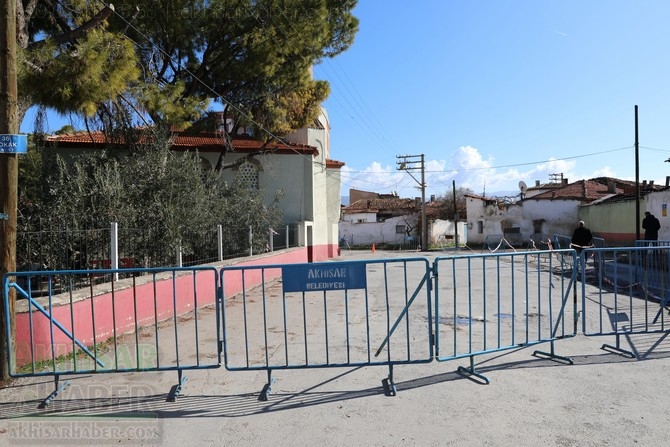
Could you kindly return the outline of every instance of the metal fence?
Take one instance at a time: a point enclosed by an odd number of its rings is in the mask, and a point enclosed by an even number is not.
[[[36,231],[17,231],[17,270],[22,271],[127,268],[139,267],[146,268],[194,266],[286,248],[299,246],[299,226],[295,224],[276,229],[268,228],[267,232],[255,234],[249,229],[232,229],[221,226],[205,231],[183,230],[181,240],[157,242],[161,237],[156,228],[127,228],[112,222],[107,228],[96,227],[78,230],[55,228],[47,228]]]
[[[476,372],[474,358],[477,355],[537,344],[574,336],[577,330],[577,302],[572,299],[572,288],[577,274],[567,266],[574,266],[575,250],[557,250],[551,252],[551,256],[541,257],[535,252],[497,253],[443,257],[436,258],[434,270],[435,278],[435,303],[436,357],[439,362],[466,357],[470,359],[470,367],[459,367],[460,372],[475,376],[487,384],[489,379]],[[570,363],[567,358],[555,355],[551,353],[536,351],[534,355],[544,355]]]
[[[222,297],[224,356],[226,368],[231,371],[266,370],[269,378],[259,398],[266,400],[271,390],[272,370],[383,365],[389,366],[389,377],[382,381],[386,394],[394,395],[393,365],[430,362],[432,358],[432,339],[429,264],[425,258],[398,259],[282,265],[227,267],[221,269],[221,283],[225,292],[228,283],[243,284],[242,293],[231,295],[224,292]],[[247,284],[261,284],[250,290]]]
[[[184,382],[183,370],[217,368],[220,364],[220,349],[212,340],[219,328],[219,301],[217,297],[218,276],[215,267],[162,269],[135,269],[131,278],[115,281],[113,271],[101,271],[112,279],[111,283],[94,284],[91,271],[53,271],[43,272],[48,294],[37,293],[34,272],[16,272],[3,277],[6,336],[14,355],[7,356],[11,376],[55,376],[57,388],[44,404],[60,392],[58,377],[62,375],[137,371],[177,371],[179,383],[171,390],[169,399],[174,400]],[[14,338],[10,332],[9,292],[10,288],[23,300],[17,301],[14,315],[16,331]],[[66,291],[57,291],[57,283],[64,278],[69,287],[61,287]],[[84,283],[88,286],[74,292],[74,282]]]
[[[570,364],[572,359],[555,354],[554,342],[577,335],[579,327],[585,336],[616,336],[616,346],[603,345],[603,349],[626,353],[619,345],[621,335],[670,332],[670,247],[661,244],[652,247],[588,248],[578,255],[574,249],[545,250],[436,257],[433,264],[423,257],[298,264],[148,269],[130,268],[131,277],[115,281],[118,270],[85,270],[8,273],[3,277],[7,340],[12,340],[10,329],[10,289],[25,299],[16,302],[14,345],[7,344],[7,359],[14,353],[18,362],[9,364],[12,376],[54,375],[57,387],[59,375],[131,371],[137,372],[175,370],[180,374],[173,398],[183,383],[182,371],[225,366],[228,371],[266,371],[268,379],[259,397],[264,400],[270,396],[273,371],[309,368],[387,366],[390,374],[382,382],[385,393],[394,396],[393,367],[399,365],[469,359],[470,367],[460,366],[458,372],[490,383],[474,366],[482,355],[547,343],[549,351],[534,351],[532,355]],[[36,294],[35,276],[46,276],[46,295]],[[98,285],[91,278],[97,274],[108,275],[113,281]],[[79,281],[86,286],[76,290],[70,284]],[[63,290],[56,292],[57,280]]]

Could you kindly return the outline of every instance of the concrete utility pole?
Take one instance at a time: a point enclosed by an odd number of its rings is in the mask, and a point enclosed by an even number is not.
[[[421,198],[422,204],[421,212],[422,216],[421,247],[422,251],[428,251],[427,223],[426,220],[426,208],[425,191],[426,187],[425,178],[425,171],[424,154],[419,155],[408,155],[396,156],[397,160],[398,170],[405,170],[420,186],[422,194]],[[414,177],[410,171],[415,171],[420,169],[421,173],[421,180],[420,182]]]
[[[459,215],[458,211],[456,191],[455,180],[452,180],[453,201],[454,209],[454,235],[455,249],[458,250],[459,248],[459,240],[458,229]]]
[[[0,10],[2,25],[0,29],[0,134],[18,134],[19,129],[17,101],[18,97],[16,62],[16,0],[0,0]],[[16,271],[16,240],[18,199],[17,195],[18,185],[18,157],[16,153],[0,153],[0,300],[4,300],[5,289],[1,279],[7,272]],[[14,337],[14,314],[15,292],[12,288],[9,292],[9,303],[8,316],[5,312],[4,302],[0,307],[0,375],[3,380],[9,379],[8,346],[13,346],[13,339],[7,339],[7,320],[10,324],[9,333]]]
[[[640,241],[640,229],[641,225],[640,216],[640,196],[639,173],[639,145],[638,122],[638,107],[636,104],[634,107],[635,133],[635,173],[636,197],[635,201],[636,207],[636,239]]]

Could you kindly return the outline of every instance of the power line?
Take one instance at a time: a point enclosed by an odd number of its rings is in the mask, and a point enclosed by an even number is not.
[[[598,155],[607,154],[632,148],[633,146],[626,147],[610,150],[591,153],[568,157],[548,159],[549,160],[536,161],[512,164],[494,166],[470,168],[452,168],[444,170],[426,170],[425,173],[451,173],[458,174],[456,173],[507,168],[522,166],[542,164],[557,161],[564,161]],[[358,171],[350,170],[349,173],[365,173],[370,171]],[[390,173],[394,171],[383,171]]]

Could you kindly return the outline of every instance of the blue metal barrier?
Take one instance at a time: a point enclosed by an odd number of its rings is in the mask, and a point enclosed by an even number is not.
[[[55,376],[56,395],[60,390],[58,383],[60,376],[92,373],[176,370],[179,381],[170,392],[167,400],[175,400],[186,378],[181,373],[188,369],[218,368],[221,363],[220,345],[210,341],[219,331],[218,271],[211,267],[123,269],[123,273],[133,275],[128,279],[115,280],[120,270],[12,272],[3,276],[3,284],[8,346],[9,371],[11,376]],[[14,322],[10,320],[10,290],[15,293]],[[43,403],[48,405],[54,394]],[[12,326],[16,328],[16,334],[11,333]],[[112,282],[99,282],[104,278]],[[209,302],[211,309],[204,307]]]
[[[567,249],[571,248],[571,240],[572,242],[571,236],[561,235],[554,235],[553,238],[554,244],[553,249]],[[597,248],[605,248],[605,242],[604,238],[597,237],[593,237],[592,242],[593,246]]]
[[[62,375],[114,372],[177,371],[180,378],[167,397],[175,401],[185,381],[183,370],[217,368],[223,363],[228,371],[265,371],[268,376],[258,399],[269,399],[275,370],[339,367],[388,366],[388,376],[381,381],[386,395],[396,395],[393,366],[469,358],[470,365],[456,370],[486,384],[490,380],[475,369],[475,359],[482,355],[548,343],[549,352],[534,351],[532,355],[570,364],[572,359],[555,354],[553,342],[577,335],[580,314],[584,336],[615,335],[617,343],[602,348],[634,356],[620,347],[619,336],[639,333],[670,332],[670,318],[664,310],[670,307],[670,246],[662,244],[632,248],[588,248],[577,255],[574,249],[551,249],[546,250],[443,256],[431,263],[424,257],[298,264],[150,269],[122,269],[129,277],[117,280],[116,270],[19,272],[3,276],[7,339],[17,341],[8,347],[11,376],[55,376],[56,390],[43,402],[47,406],[63,389],[57,382]],[[8,311],[10,291],[16,294],[15,312],[16,334],[12,334]],[[553,237],[558,246],[567,238]]]
[[[552,342],[550,354],[536,351],[534,355],[545,355],[568,363],[572,360],[554,354],[553,340],[575,336],[577,327],[577,302],[573,287],[576,275],[573,267],[576,254],[574,250],[555,250],[542,257],[536,251],[496,254],[468,255],[436,258],[434,265],[435,295],[436,359],[442,361],[463,358],[470,358],[470,368],[459,367],[459,371],[476,377],[488,384],[488,379],[475,371],[474,356],[546,342]]]
[[[588,267],[581,273],[582,293],[582,332],[588,336],[612,335],[616,336],[616,345],[603,345],[603,349],[611,350],[633,357],[632,353],[621,348],[620,343],[620,336],[634,334],[667,332],[670,328],[670,319],[664,311],[670,304],[670,246],[644,243],[635,248],[627,247],[584,250],[581,255]]]
[[[230,371],[251,370],[267,370],[268,380],[258,398],[266,401],[271,391],[273,370],[333,367],[354,367],[374,365],[389,366],[389,376],[382,381],[387,395],[394,395],[393,365],[431,362],[433,357],[430,268],[427,259],[417,258],[238,267],[226,267],[221,270],[221,282],[224,292],[229,283],[242,284],[242,292],[233,296],[223,295],[222,313],[225,367]],[[246,284],[262,284],[251,291]],[[392,277],[395,287],[388,286]]]
[[[636,240],[635,243],[635,247],[670,247],[670,240]]]

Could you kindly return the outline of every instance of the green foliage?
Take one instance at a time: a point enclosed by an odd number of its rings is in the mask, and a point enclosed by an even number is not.
[[[174,265],[175,253],[180,245],[185,252],[194,253],[201,249],[216,251],[216,240],[199,240],[192,238],[194,234],[216,234],[217,225],[224,225],[230,238],[224,242],[225,246],[245,247],[242,252],[248,251],[248,230],[251,225],[256,236],[252,243],[255,252],[262,250],[267,240],[268,227],[277,226],[281,221],[281,212],[276,203],[265,206],[262,199],[263,191],[247,189],[236,183],[228,186],[212,169],[203,169],[200,157],[194,152],[181,153],[170,150],[168,144],[169,132],[158,129],[151,129],[140,135],[134,149],[122,152],[97,151],[79,156],[70,164],[60,157],[53,157],[47,148],[36,149],[20,162],[21,175],[19,188],[22,192],[19,225],[19,232],[37,231],[46,228],[66,228],[70,231],[83,231],[89,228],[108,228],[109,222],[118,222],[120,228],[133,229],[136,236],[124,239],[122,248],[133,253],[152,253],[151,265]],[[53,262],[69,248],[60,240],[52,240],[43,258]],[[46,187],[38,188],[38,182]]]
[[[137,80],[139,76],[139,70],[133,44],[122,35],[101,30],[95,29],[68,46],[58,45],[48,41],[43,45],[34,48],[21,50],[19,56],[18,82],[20,92],[27,92],[36,103],[52,108],[63,114],[72,111],[87,116],[92,116],[102,102],[116,97],[126,91],[129,84]]]
[[[182,128],[188,127],[194,118],[205,114],[210,100],[201,98],[185,96],[185,86],[182,81],[178,81],[174,84],[160,85],[150,83],[139,85],[133,89],[133,96],[136,100],[139,107],[150,112],[153,116],[156,122],[164,123]]]
[[[273,133],[283,134],[313,121],[318,113],[318,106],[328,95],[327,83],[313,81],[308,74],[311,67],[327,57],[333,57],[350,47],[358,28],[358,20],[351,14],[357,0],[154,0],[143,2],[120,0],[114,3],[114,13],[100,3],[77,0],[65,0],[55,4],[39,1],[34,9],[17,1],[20,56],[19,81],[22,102],[52,107],[62,113],[73,112],[87,116],[109,112],[109,102],[124,101],[133,104],[136,114],[146,114],[154,124],[163,123],[182,126],[200,116],[212,99],[231,105],[238,117],[254,120],[256,124]]]

